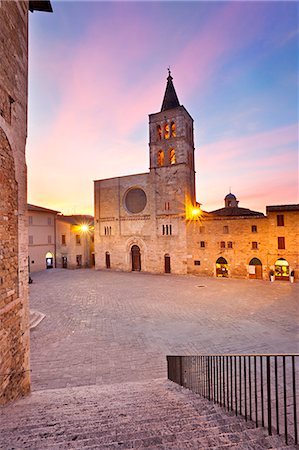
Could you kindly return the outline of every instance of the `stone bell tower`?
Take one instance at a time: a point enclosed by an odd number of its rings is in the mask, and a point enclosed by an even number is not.
[[[168,75],[166,88],[160,112],[149,115],[150,155],[150,170],[152,174],[155,173],[156,207],[157,213],[185,214],[187,205],[195,205],[195,181],[194,158],[193,119],[184,107],[180,104],[174,87],[170,69]]]

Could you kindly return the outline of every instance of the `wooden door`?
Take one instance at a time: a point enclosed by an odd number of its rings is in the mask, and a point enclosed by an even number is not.
[[[110,269],[111,265],[110,264],[110,255],[107,251],[106,253],[106,268],[109,269]]]
[[[165,273],[171,273],[170,258],[170,256],[169,255],[165,255],[164,259]]]
[[[141,271],[141,262],[140,249],[137,245],[133,245],[131,249],[132,265],[132,271]]]

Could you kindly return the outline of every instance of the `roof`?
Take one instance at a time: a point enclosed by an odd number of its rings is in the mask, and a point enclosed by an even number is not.
[[[279,211],[299,211],[299,204],[291,204],[289,205],[282,205],[266,206],[266,212]]]
[[[71,215],[67,216],[61,215],[57,217],[57,220],[73,225],[77,225],[85,223],[91,225],[95,224],[94,223],[94,217],[90,215]]]
[[[236,199],[236,196],[234,194],[230,193],[226,195],[225,198],[226,199],[230,199],[228,198],[235,199]]]
[[[50,0],[30,0],[29,3],[29,10],[32,12],[36,11],[53,12],[53,11]]]
[[[46,213],[57,214],[61,212],[59,211],[53,210],[46,208],[30,204],[27,204],[27,210],[30,211],[42,212]]]
[[[264,214],[260,212],[254,211],[251,210],[247,208],[237,207],[226,207],[210,212],[210,215],[215,216],[235,216],[233,217],[242,216],[264,216]]]
[[[169,74],[167,80],[167,84],[161,109],[161,112],[167,110],[175,108],[180,106],[180,105],[174,86],[172,81],[173,79],[170,73],[170,71],[168,68]]]

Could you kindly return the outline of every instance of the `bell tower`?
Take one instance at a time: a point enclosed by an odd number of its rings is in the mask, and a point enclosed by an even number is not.
[[[150,171],[156,175],[157,213],[161,212],[165,209],[165,205],[171,204],[169,209],[175,214],[182,214],[182,210],[186,211],[186,204],[195,205],[195,181],[194,158],[193,119],[184,107],[179,102],[173,83],[173,79],[169,68],[168,70],[167,84],[160,112],[149,115],[149,132],[150,140],[149,144],[150,156]]]

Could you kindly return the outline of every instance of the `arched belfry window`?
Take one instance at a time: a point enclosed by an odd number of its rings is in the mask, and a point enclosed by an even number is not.
[[[161,150],[159,150],[158,153],[157,162],[158,166],[163,166],[164,164],[164,152]]]
[[[161,140],[162,138],[162,132],[161,125],[157,125],[157,136],[158,140]]]
[[[171,122],[171,137],[176,137],[176,126],[175,122]]]
[[[174,164],[176,163],[176,159],[175,150],[176,149],[172,148],[169,151],[169,160],[170,164]]]
[[[167,122],[164,126],[164,137],[165,139],[169,139],[170,135],[169,129],[169,125]]]

